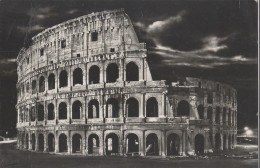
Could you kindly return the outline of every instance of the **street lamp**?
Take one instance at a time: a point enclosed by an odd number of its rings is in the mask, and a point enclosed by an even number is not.
[[[246,126],[245,128],[244,126],[244,130],[247,131],[250,129]]]
[[[248,130],[245,132],[247,136],[251,136],[253,133],[253,131],[252,130]]]

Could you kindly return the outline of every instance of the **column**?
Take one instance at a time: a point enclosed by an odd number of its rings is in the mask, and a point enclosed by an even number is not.
[[[48,133],[46,132],[43,133],[44,137],[44,152],[48,152]]]
[[[167,142],[166,141],[167,137],[166,139],[166,133],[164,129],[161,133],[162,135],[161,142],[162,140],[161,145],[161,156],[166,156],[166,148]]]
[[[165,111],[166,113],[165,106],[165,101],[166,97],[164,92],[162,95],[161,105],[162,105],[161,110],[161,114],[158,116],[164,118],[166,117]]]
[[[54,135],[55,137],[55,153],[58,153],[59,151],[59,140],[58,131],[56,131]]]
[[[69,129],[68,133],[67,142],[68,150],[68,154],[71,154],[72,152],[72,141],[71,132]]]
[[[182,134],[181,141],[182,139],[181,147],[182,147],[180,151],[181,152],[180,155],[185,156],[186,154],[186,147],[187,143],[186,142],[187,132],[184,130],[182,130]]]

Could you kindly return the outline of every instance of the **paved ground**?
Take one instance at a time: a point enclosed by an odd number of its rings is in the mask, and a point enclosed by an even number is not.
[[[80,167],[89,168],[103,168],[107,167],[118,168],[147,168],[145,167],[154,168],[170,167],[173,168],[192,168],[190,167],[199,168],[257,168],[258,163],[257,159],[247,159],[232,157],[234,158],[227,158],[211,157],[207,159],[197,158],[173,158],[175,159],[163,158],[159,159],[153,158],[136,158],[114,157],[95,157],[73,156],[52,155],[48,154],[39,153],[23,151],[16,150],[14,143],[10,144],[2,143],[0,146],[0,168],[18,167],[21,168],[61,168],[82,168]],[[249,147],[239,146],[234,152],[235,156],[239,151],[247,152],[257,151],[257,146],[247,148]]]

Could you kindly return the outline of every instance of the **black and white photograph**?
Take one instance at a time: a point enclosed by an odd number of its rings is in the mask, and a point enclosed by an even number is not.
[[[254,0],[0,0],[0,168],[160,168],[255,168],[259,167],[258,142],[259,100],[259,1]]]

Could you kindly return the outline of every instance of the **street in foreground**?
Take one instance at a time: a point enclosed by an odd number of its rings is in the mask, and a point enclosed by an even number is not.
[[[68,168],[66,167],[75,168],[88,167],[92,168],[97,167],[101,168],[105,167],[122,168],[135,168],[139,167],[146,168],[146,167],[153,168],[163,167],[180,168],[188,167],[211,168],[256,168],[258,164],[258,160],[251,157],[248,158],[246,154],[252,153],[256,153],[257,149],[257,145],[251,146],[240,145],[234,150],[232,155],[237,157],[228,157],[228,155],[224,154],[220,157],[210,156],[212,157],[205,157],[197,158],[199,157],[187,158],[159,158],[121,157],[95,157],[73,156],[55,155],[16,150],[14,143],[8,144],[1,143],[0,146],[0,168],[18,167],[21,168],[53,168],[51,167],[59,168],[57,167]],[[238,156],[238,152],[241,152],[241,157]]]

